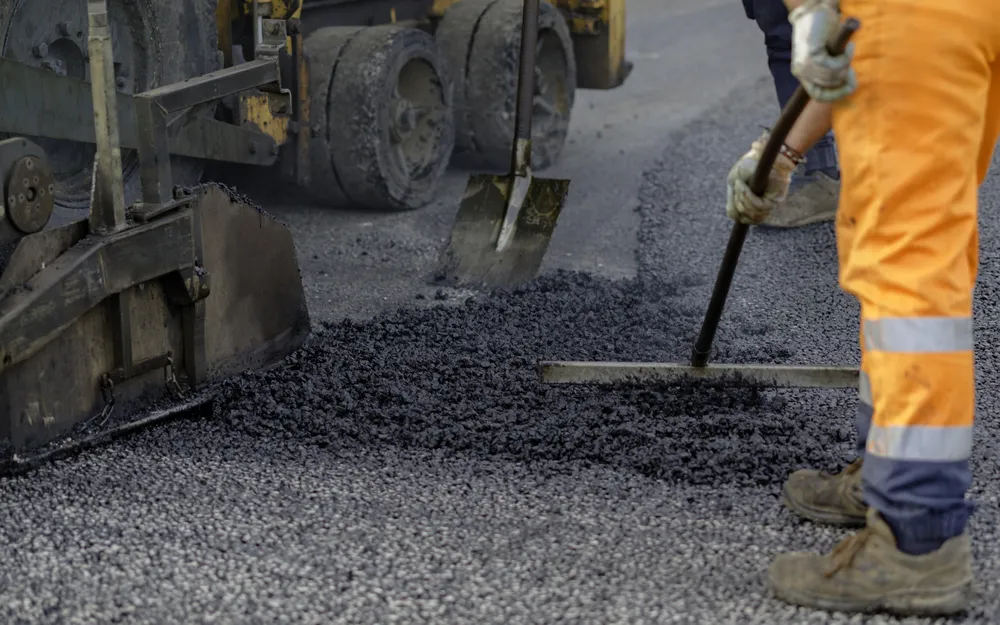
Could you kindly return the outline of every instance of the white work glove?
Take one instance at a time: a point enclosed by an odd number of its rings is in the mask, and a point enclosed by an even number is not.
[[[854,51],[853,43],[848,44],[843,54],[832,58],[827,51],[827,42],[840,27],[839,0],[806,0],[802,5],[790,12],[789,19],[793,29],[792,38],[791,72],[800,82],[812,99],[823,102],[833,102],[849,95],[856,89],[856,75],[850,64]]]
[[[740,158],[730,171],[727,180],[727,196],[726,213],[732,219],[744,224],[753,225],[761,223],[787,196],[793,172],[801,161],[796,162],[783,150],[778,156],[768,178],[768,182],[763,197],[757,196],[750,190],[749,183],[770,134],[766,132],[753,143],[750,150]]]

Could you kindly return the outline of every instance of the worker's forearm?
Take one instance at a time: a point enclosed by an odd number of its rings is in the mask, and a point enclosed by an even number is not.
[[[805,154],[817,142],[830,131],[832,124],[832,105],[811,100],[806,106],[802,113],[793,126],[786,138],[786,145],[801,154]]]
[[[805,0],[784,0],[784,3],[788,11],[790,12],[795,9],[804,4]]]

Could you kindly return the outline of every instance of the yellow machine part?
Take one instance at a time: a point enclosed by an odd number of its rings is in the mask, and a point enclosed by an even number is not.
[[[606,90],[620,86],[627,76],[631,66],[625,60],[626,0],[554,0],[554,4],[568,15],[568,20],[574,43],[574,51],[577,65],[578,87],[584,89]]]
[[[291,114],[290,99],[287,94],[259,93],[243,94],[239,97],[238,123],[242,126],[253,126],[276,141],[279,145],[285,143],[288,137]],[[254,0],[217,0],[216,15],[220,50],[224,56],[226,68],[233,64],[232,53],[233,44],[232,21],[240,15],[252,15],[254,10]],[[271,19],[297,20],[301,18],[302,2],[293,0],[256,0],[259,14]],[[308,74],[307,64],[303,58],[298,58],[299,92],[290,96],[299,98],[303,113],[303,122],[308,126],[309,97],[307,92]],[[286,49],[290,55],[297,44],[301,50],[301,34],[297,32],[286,37]]]
[[[241,126],[253,126],[263,133],[271,137],[279,144],[283,143],[286,139],[289,125],[288,106],[288,99],[281,94],[263,93],[246,93],[239,96],[239,122]]]

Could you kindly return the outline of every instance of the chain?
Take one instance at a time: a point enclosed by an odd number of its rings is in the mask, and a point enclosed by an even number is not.
[[[101,376],[99,385],[102,398],[105,404],[101,412],[94,416],[90,421],[96,421],[99,426],[103,426],[113,414],[116,402],[114,391],[114,384],[110,374],[105,373]],[[178,400],[184,398],[184,392],[175,376],[172,354],[168,353],[164,370],[164,380],[166,388]]]
[[[165,383],[166,387],[177,400],[181,399],[185,396],[176,377],[174,365],[171,352],[167,354],[167,362],[164,368]]]

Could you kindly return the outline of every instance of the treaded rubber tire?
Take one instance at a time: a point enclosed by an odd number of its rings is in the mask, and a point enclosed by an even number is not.
[[[308,64],[310,103],[310,124],[316,129],[310,142],[310,180],[307,192],[317,201],[327,206],[343,206],[350,203],[341,188],[332,164],[328,115],[330,88],[334,68],[344,46],[362,27],[328,27],[319,29],[304,38],[303,51]],[[283,157],[295,157],[290,152]]]
[[[469,55],[473,39],[482,16],[498,0],[462,0],[446,10],[434,34],[444,58],[453,86],[453,104],[455,124],[455,155],[462,155],[476,151],[476,146],[472,132],[470,110],[466,104],[465,93],[467,78]]]
[[[326,148],[330,170],[320,158],[315,160],[312,169],[313,183],[335,201],[373,210],[396,211],[418,209],[434,200],[442,177],[447,169],[454,143],[454,127],[450,81],[434,38],[421,30],[399,25],[385,25],[365,28],[341,27],[322,28],[310,35],[307,53],[311,55],[311,85],[317,89],[312,98],[312,119],[322,127],[311,154]],[[424,139],[418,142],[419,164],[414,173],[401,167],[393,139],[395,119],[391,104],[401,73],[412,62],[422,62],[429,73],[426,85],[434,90],[420,90],[433,100]],[[325,87],[316,72],[332,64],[331,76]],[[324,92],[326,96],[325,106],[318,100]]]
[[[518,76],[519,48],[523,6],[521,0],[464,0],[446,10],[436,33],[452,75],[456,113],[456,158],[466,164],[501,170],[509,169],[512,150]],[[545,48],[544,54],[562,53],[565,69],[555,83],[563,113],[550,128],[544,128],[537,113],[533,118],[532,139],[532,167],[541,171],[557,162],[566,141],[576,87],[576,65],[569,28],[559,9],[543,0],[539,14],[539,41],[559,42],[557,46]],[[540,55],[536,64],[540,67],[544,61]]]
[[[137,43],[141,42],[146,52],[145,82],[140,84],[138,90],[146,90],[206,74],[221,67],[215,14],[217,0],[108,0],[108,10],[113,22],[116,9],[120,11],[123,1],[138,11],[143,22],[143,32],[131,32]],[[197,159],[176,156],[171,158],[173,184],[186,186],[199,183],[205,164]],[[122,154],[126,205],[139,199],[141,195],[140,175],[136,156],[133,150],[124,150]],[[88,209],[90,185],[89,179],[85,183],[72,186],[73,196],[69,197],[57,192],[56,208]],[[0,39],[6,33],[15,9],[30,2],[45,2],[49,0],[0,0]],[[198,115],[212,116],[215,107],[200,107]],[[121,123],[133,123],[132,120],[120,119]],[[91,156],[88,160],[91,171],[93,160]],[[86,33],[86,22],[80,25]]]

